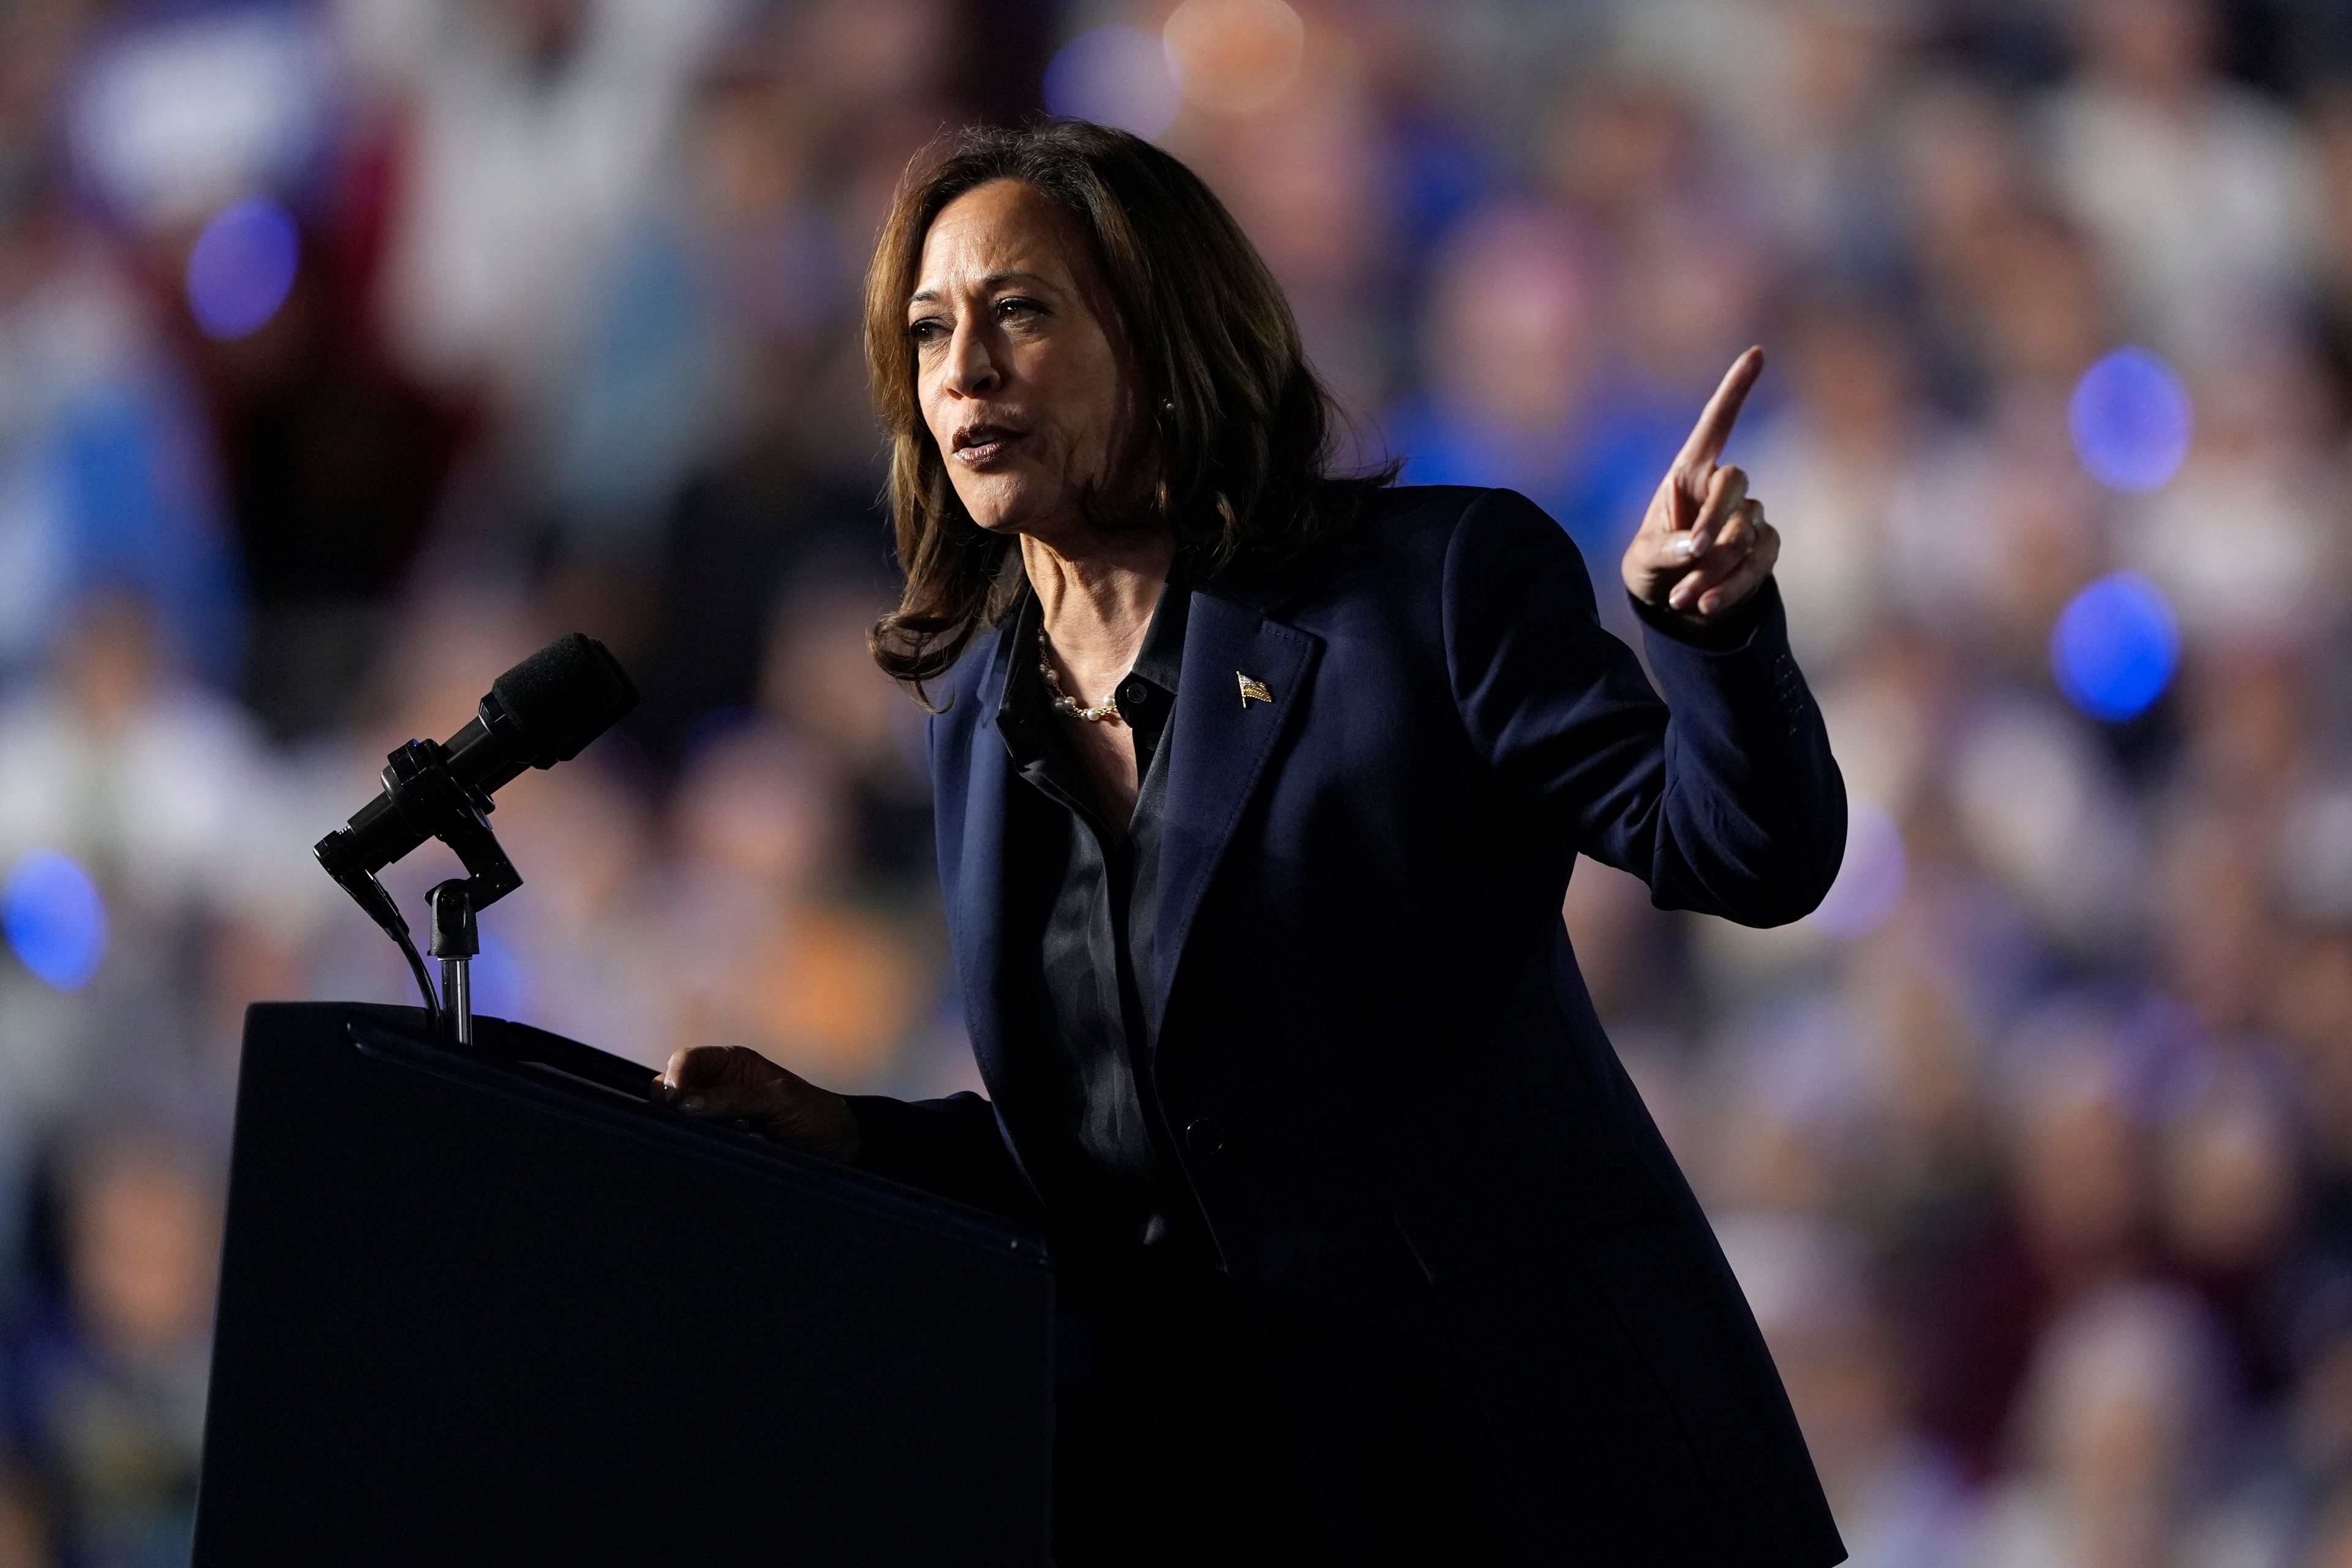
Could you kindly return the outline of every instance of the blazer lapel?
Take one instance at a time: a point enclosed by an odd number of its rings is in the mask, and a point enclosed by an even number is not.
[[[1296,722],[1321,644],[1316,637],[1267,618],[1249,604],[1204,587],[1193,592],[1170,738],[1169,773],[1160,846],[1153,973],[1147,994],[1148,1038],[1157,1042],[1187,937],[1205,890],[1281,737]],[[1244,697],[1244,681],[1259,689]]]
[[[957,853],[955,942],[965,1004],[967,1029],[983,1081],[995,1082],[1003,1037],[1002,941],[1003,860],[1008,754],[995,721],[1010,673],[1010,640],[1002,626],[995,630],[983,670],[965,697],[971,709],[962,727],[963,806]]]

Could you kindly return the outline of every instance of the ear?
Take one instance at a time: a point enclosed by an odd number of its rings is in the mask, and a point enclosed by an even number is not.
[[[1134,372],[1131,357],[1120,354],[1121,389],[1118,421],[1106,456],[1106,471],[1093,490],[1112,515],[1144,507],[1164,520],[1171,500],[1168,451],[1172,399],[1156,395]]]

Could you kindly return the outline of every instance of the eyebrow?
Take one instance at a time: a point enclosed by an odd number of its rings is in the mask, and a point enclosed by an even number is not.
[[[1051,289],[1055,287],[1050,280],[1038,274],[1024,270],[1004,270],[990,274],[982,279],[982,289],[992,289],[1009,282],[1024,280]],[[924,289],[909,296],[908,304],[939,302],[940,295],[937,289]]]

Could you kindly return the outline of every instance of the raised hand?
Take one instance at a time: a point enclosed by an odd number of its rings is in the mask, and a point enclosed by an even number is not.
[[[1761,347],[1751,347],[1735,361],[1662,481],[1638,531],[1622,558],[1621,572],[1627,588],[1638,600],[1703,625],[1717,622],[1751,595],[1773,570],[1780,550],[1780,535],[1765,520],[1763,503],[1749,495],[1745,470],[1716,464],[1748,395],[1759,375],[1765,360]]]
[[[699,1117],[733,1123],[803,1151],[845,1162],[856,1159],[860,1142],[856,1121],[842,1096],[820,1089],[752,1050],[740,1047],[696,1047],[678,1049],[653,1083],[651,1098]]]

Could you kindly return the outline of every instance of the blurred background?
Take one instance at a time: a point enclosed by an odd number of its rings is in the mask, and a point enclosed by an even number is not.
[[[834,1088],[932,1095],[971,1083],[934,887],[919,715],[866,661],[862,636],[892,591],[856,321],[860,271],[893,180],[940,129],[1049,111],[1108,120],[1160,141],[1212,179],[1285,282],[1365,460],[1398,454],[1410,479],[1515,486],[1580,542],[1602,589],[1662,468],[1731,357],[1759,341],[1773,357],[1732,446],[1785,536],[1782,590],[1854,802],[1844,874],[1817,915],[1772,933],[1657,913],[1631,878],[1582,866],[1565,912],[1603,1016],[1706,1203],[1771,1342],[1858,1563],[2014,1568],[2352,1566],[2352,21],[2335,0],[1227,0],[1057,5],[1044,0],[0,0],[0,1566],[184,1562],[200,1430],[214,1264],[240,1011],[255,998],[409,999],[394,951],[309,861],[402,740],[454,731],[495,674],[560,630],[605,638],[646,691],[626,732],[501,795],[497,823],[528,884],[487,917],[476,1004],[655,1064],[682,1043],[749,1043]],[[408,909],[450,866],[433,850],[391,878]]]

